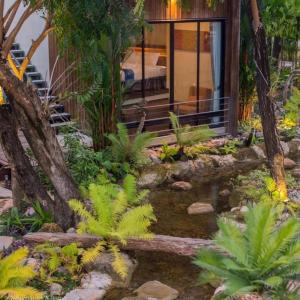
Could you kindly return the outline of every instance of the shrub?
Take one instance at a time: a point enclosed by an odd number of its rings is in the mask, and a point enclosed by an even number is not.
[[[83,257],[83,261],[87,263],[94,260],[107,247],[114,257],[114,260],[112,265],[114,269],[121,277],[125,277],[127,272],[126,266],[116,242],[126,245],[127,239],[133,237],[143,239],[151,239],[153,235],[149,230],[151,223],[156,220],[154,215],[152,206],[150,204],[138,205],[143,198],[147,195],[147,190],[140,193],[137,192],[135,177],[129,175],[125,178],[122,190],[118,185],[108,182],[105,184],[91,184],[86,192],[91,202],[92,211],[88,210],[79,200],[71,200],[69,203],[70,207],[80,216],[82,220],[78,226],[78,233],[87,233],[96,235],[101,237],[105,240],[100,241],[95,247],[88,250]]]
[[[119,123],[117,124],[118,132],[115,134],[109,134],[108,138],[111,143],[111,147],[110,148],[112,157],[114,161],[119,163],[123,163],[127,162],[133,167],[138,167],[146,163],[147,159],[145,153],[145,149],[149,144],[149,143],[155,136],[154,134],[149,132],[141,133],[137,133],[135,137],[132,140],[129,135],[128,130],[124,124]]]
[[[28,255],[28,248],[21,248],[16,251],[10,255],[1,259],[0,260],[0,298],[9,299],[16,299],[23,300],[27,299],[38,300],[43,298],[43,293],[40,292],[30,287],[26,287],[26,283],[35,277],[35,273],[32,267],[24,265],[24,261]]]
[[[219,231],[215,237],[215,243],[223,252],[214,251],[210,249],[202,250],[198,253],[195,263],[205,270],[202,276],[202,281],[206,282],[214,277],[224,281],[225,289],[222,293],[221,299],[228,297],[234,297],[249,292],[264,292],[271,295],[272,299],[288,299],[288,285],[291,279],[299,281],[300,271],[300,242],[298,234],[300,229],[300,224],[298,219],[292,217],[283,223],[278,225],[279,218],[283,210],[282,206],[275,206],[266,202],[260,202],[259,204],[249,207],[249,211],[245,214],[246,228],[243,232],[234,221],[224,218],[218,220]]]
[[[178,117],[172,112],[170,112],[170,120],[176,139],[176,141],[182,152],[183,152],[184,147],[193,145],[199,142],[207,140],[215,136],[215,132],[207,127],[209,126],[194,127],[194,128],[188,125],[184,126],[181,126]]]
[[[166,144],[162,146],[161,151],[159,158],[164,162],[173,162],[180,158],[179,155],[179,148],[177,147],[170,146]]]

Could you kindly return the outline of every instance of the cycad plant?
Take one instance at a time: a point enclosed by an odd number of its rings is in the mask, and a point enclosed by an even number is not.
[[[5,257],[0,260],[0,299],[25,300],[26,299],[38,300],[43,298],[43,293],[38,291],[33,288],[26,286],[27,282],[34,278],[36,274],[31,266],[24,265],[24,261],[28,255],[28,248],[20,248],[9,256]]]
[[[109,134],[108,137],[111,143],[111,152],[113,160],[116,162],[122,163],[127,162],[134,167],[138,167],[146,162],[146,158],[145,151],[146,147],[149,146],[150,140],[156,136],[152,133],[148,132],[142,133],[138,132],[135,137],[131,139],[129,135],[128,130],[124,124],[118,122],[117,127],[118,130],[116,134]]]
[[[249,292],[267,293],[274,299],[288,299],[289,295],[288,286],[291,280],[299,281],[300,277],[300,244],[299,235],[300,223],[298,219],[292,217],[283,223],[278,222],[283,210],[282,206],[275,206],[266,202],[260,202],[249,209],[245,216],[246,224],[246,230],[241,230],[234,221],[224,218],[218,220],[219,231],[215,237],[215,242],[222,252],[219,252],[206,249],[201,250],[197,256],[195,263],[205,270],[202,274],[202,282],[209,281],[213,278],[223,280],[225,289],[220,296],[220,299],[225,299],[229,297],[234,297]]]
[[[91,210],[87,209],[84,204],[77,200],[71,200],[69,203],[70,207],[80,216],[82,220],[78,226],[78,233],[87,233],[99,236],[103,239],[94,247],[85,252],[83,259],[85,263],[91,262],[107,248],[114,257],[113,268],[121,277],[125,277],[127,273],[127,269],[119,250],[118,244],[126,245],[129,238],[151,239],[153,236],[149,229],[152,222],[156,220],[154,215],[152,206],[149,204],[135,206],[146,196],[147,192],[138,193],[137,191],[135,178],[129,175],[125,178],[123,187],[107,182],[106,184],[91,184],[87,192],[88,199],[91,201]]]
[[[183,154],[184,152],[184,148],[187,146],[191,146],[197,143],[205,141],[215,136],[215,132],[208,127],[207,125],[199,127],[192,127],[188,125],[182,126],[181,125],[177,116],[172,112],[170,112],[170,120],[176,139],[177,144],[180,148],[179,152]]]

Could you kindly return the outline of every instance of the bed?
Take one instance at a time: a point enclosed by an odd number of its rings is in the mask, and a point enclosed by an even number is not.
[[[144,66],[145,74],[145,89],[165,89],[166,83],[167,68],[162,62],[162,57],[161,53],[157,52],[145,52],[145,68]],[[142,73],[142,57],[141,52],[137,51],[132,51],[126,58],[121,65],[121,79],[125,87],[130,91],[138,90],[141,89]]]

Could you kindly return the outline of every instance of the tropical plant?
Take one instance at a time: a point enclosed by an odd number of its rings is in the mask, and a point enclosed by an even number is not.
[[[38,300],[43,298],[43,293],[40,292],[30,287],[25,286],[30,280],[34,278],[36,274],[31,266],[24,265],[24,261],[27,257],[29,252],[28,248],[20,248],[10,255],[1,259],[0,260],[0,299],[23,300],[30,299],[34,300]]]
[[[300,96],[300,92],[298,89],[294,88],[293,90],[293,94],[292,95],[286,104],[285,103],[284,110],[285,110],[284,117],[281,124],[283,128],[292,128],[296,127],[299,121],[299,116]]]
[[[41,245],[35,246],[34,253],[38,254],[42,254],[44,257],[41,267],[39,269],[39,276],[42,281],[50,283],[55,282],[63,282],[66,274],[60,273],[59,271],[61,267],[68,271],[72,279],[77,279],[84,265],[83,261],[81,258],[84,254],[84,250],[77,247],[76,243],[72,243],[63,247],[60,247],[50,243],[46,243]]]
[[[20,212],[18,208],[14,207],[12,208],[5,214],[0,216],[0,233],[7,234],[17,235],[24,234],[28,232],[36,232],[41,228],[43,224],[49,223],[53,223],[53,216],[48,212],[43,209],[39,202],[35,202],[32,207],[34,211],[33,215],[29,216],[25,214]]]
[[[150,141],[154,138],[154,134],[149,132],[141,133],[139,131],[133,139],[129,135],[128,130],[124,124],[118,122],[117,126],[118,130],[116,134],[110,134],[107,136],[111,143],[111,147],[110,147],[112,158],[115,162],[122,163],[128,162],[132,167],[138,167],[146,163],[147,159],[145,153],[145,148],[149,145]]]
[[[124,180],[122,188],[115,184],[108,182],[105,184],[91,184],[86,192],[86,195],[90,201],[91,210],[87,209],[84,204],[77,200],[71,200],[69,203],[70,207],[80,216],[82,220],[78,226],[78,233],[87,233],[99,236],[103,239],[90,249],[83,255],[83,261],[87,263],[92,261],[105,250],[106,246],[114,258],[112,265],[114,269],[121,277],[125,277],[127,272],[127,268],[117,244],[119,243],[126,245],[129,238],[151,239],[153,236],[149,229],[152,222],[156,220],[154,215],[152,206],[149,204],[137,205],[144,199],[148,192],[144,191],[140,193],[137,192],[136,181],[133,176],[129,175]]]
[[[194,128],[188,125],[182,126],[181,125],[177,116],[172,112],[170,112],[170,121],[176,138],[176,142],[180,148],[179,152],[184,153],[184,149],[186,146],[190,146],[195,144],[209,139],[215,136],[215,132],[208,127],[209,126],[194,127]]]
[[[241,146],[241,141],[240,141],[237,139],[233,139],[231,140],[230,140],[221,147],[218,149],[220,154],[224,154],[226,155],[230,154],[234,154],[238,151],[238,147]]]
[[[223,281],[225,289],[220,296],[220,300],[229,297],[233,297],[250,292],[268,293],[274,299],[288,299],[288,287],[290,280],[294,280],[299,281],[300,271],[300,243],[299,236],[300,224],[298,219],[292,217],[283,223],[278,224],[282,211],[282,206],[275,206],[269,203],[261,202],[259,204],[249,207],[249,211],[245,214],[246,226],[245,230],[240,229],[234,221],[224,218],[218,220],[219,231],[215,237],[215,244],[223,251],[220,252],[209,249],[204,249],[199,252],[195,261],[197,265],[205,270],[202,274],[202,282],[206,282],[206,279],[217,278]]]
[[[177,159],[181,157],[178,155],[179,151],[179,149],[178,147],[174,147],[170,146],[167,144],[166,144],[162,146],[161,151],[159,158],[164,162],[173,162],[177,160]]]

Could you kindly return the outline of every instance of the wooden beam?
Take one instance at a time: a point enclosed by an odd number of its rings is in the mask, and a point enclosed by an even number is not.
[[[155,235],[153,239],[149,240],[143,240],[134,238],[130,238],[126,246],[120,244],[120,247],[124,250],[156,251],[175,254],[185,256],[195,256],[200,249],[203,248],[217,250],[217,248],[211,240],[175,237],[162,235]],[[39,232],[35,233],[31,233],[24,236],[25,241],[30,244],[38,244],[48,242],[54,243],[60,246],[64,246],[74,242],[79,244],[82,248],[88,248],[94,245],[101,238],[91,235],[83,235],[64,233],[52,233]]]

